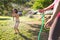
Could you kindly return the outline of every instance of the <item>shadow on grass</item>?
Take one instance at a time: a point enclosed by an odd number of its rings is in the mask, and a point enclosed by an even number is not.
[[[18,34],[26,40],[33,40],[20,33]]]
[[[39,24],[27,24],[29,25],[33,28],[40,28],[42,26]]]
[[[33,40],[20,33],[19,33],[14,35],[16,36],[12,39],[15,40],[20,40],[21,36],[24,40]],[[20,36],[17,36],[18,35]]]
[[[0,20],[10,20],[10,18],[0,18]]]
[[[41,25],[38,24],[27,24],[30,25],[33,29],[29,29],[29,31],[27,32],[32,33],[34,40],[37,40]],[[47,40],[48,37],[48,32],[46,32],[47,30],[46,30],[43,28],[43,30],[41,34],[41,38],[42,40]],[[33,30],[34,29],[34,30]]]

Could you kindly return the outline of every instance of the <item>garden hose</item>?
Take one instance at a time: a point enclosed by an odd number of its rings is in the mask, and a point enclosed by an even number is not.
[[[41,40],[41,34],[44,27],[44,18],[45,14],[43,12],[42,17],[42,24],[40,30],[38,34],[38,40]]]

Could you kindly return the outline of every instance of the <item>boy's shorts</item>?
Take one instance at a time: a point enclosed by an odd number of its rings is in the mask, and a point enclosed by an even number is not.
[[[18,27],[20,22],[21,21],[17,21],[16,20],[15,25],[14,27]]]

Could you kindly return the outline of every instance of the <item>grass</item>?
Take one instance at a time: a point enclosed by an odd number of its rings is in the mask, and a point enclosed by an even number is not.
[[[39,18],[31,18],[24,16],[19,18],[23,21],[38,21]]]
[[[15,35],[14,32],[14,28],[13,30],[14,23],[11,17],[7,17],[3,16],[5,17],[0,16],[0,40],[32,40],[32,34],[28,32],[27,24],[22,23],[21,22],[19,26],[20,34],[21,35]],[[30,19],[26,17],[20,17],[20,18],[23,22],[25,18],[25,21],[31,21],[32,20],[32,21],[36,19],[31,19]]]
[[[31,24],[27,24],[24,22],[31,22],[32,21],[33,22],[38,21],[38,18],[32,18],[24,17],[26,16],[20,17],[21,24],[20,22],[19,28],[20,34],[16,34],[18,35],[14,34],[14,28],[13,30],[14,24],[14,20],[13,22],[12,17],[7,17],[9,16],[5,17],[7,16],[0,16],[0,40],[38,40],[36,39],[39,31],[38,32],[39,28],[34,28],[36,27],[34,23],[32,26]],[[39,27],[40,27],[40,26],[39,25]],[[37,34],[36,35],[36,33],[37,33]]]

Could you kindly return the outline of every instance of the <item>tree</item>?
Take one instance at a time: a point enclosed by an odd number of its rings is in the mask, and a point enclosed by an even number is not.
[[[51,4],[54,0],[35,0],[35,2],[33,6],[31,7],[34,9],[39,9],[44,8]]]
[[[5,9],[7,12],[12,10],[13,6],[12,7],[11,3],[17,4],[15,5],[25,6],[26,2],[29,2],[31,0],[0,0],[0,13],[1,11],[2,15],[5,13],[3,13]]]

